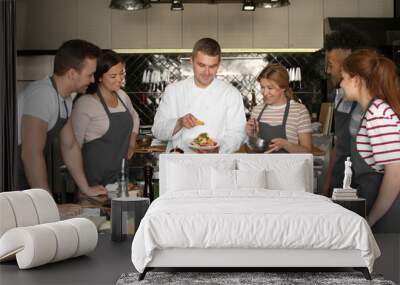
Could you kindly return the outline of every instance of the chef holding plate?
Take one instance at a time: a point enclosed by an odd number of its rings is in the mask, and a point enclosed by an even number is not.
[[[230,84],[215,78],[221,61],[221,50],[217,41],[209,38],[202,38],[194,46],[191,59],[194,76],[172,84],[167,87],[163,95],[155,116],[152,131],[154,136],[159,140],[168,141],[167,152],[176,148],[182,149],[186,153],[198,152],[202,153],[207,152],[232,153],[239,149],[246,136],[246,121],[242,97],[239,91]]]

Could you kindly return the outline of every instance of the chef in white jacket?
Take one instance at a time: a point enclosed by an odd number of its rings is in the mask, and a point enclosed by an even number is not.
[[[159,140],[168,141],[167,151],[176,148],[181,148],[186,154],[194,151],[189,147],[189,143],[201,133],[207,132],[209,136],[218,142],[219,148],[209,152],[232,153],[239,149],[246,136],[245,128],[246,122],[243,101],[240,92],[230,84],[215,78],[218,70],[221,58],[221,50],[217,41],[209,38],[202,38],[194,46],[191,60],[194,76],[172,84],[167,87],[163,95],[155,116],[152,131],[154,136]]]

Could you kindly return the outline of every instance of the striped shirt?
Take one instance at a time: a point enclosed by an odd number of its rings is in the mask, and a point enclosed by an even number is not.
[[[298,144],[298,137],[300,133],[312,133],[310,115],[308,111],[304,105],[295,101],[291,100],[290,105],[288,117],[286,127],[286,135],[289,142],[296,144]],[[268,105],[265,109],[260,120],[260,122],[269,124],[273,126],[280,125],[282,124],[286,104],[279,106],[272,106]],[[257,119],[260,113],[264,106],[263,104],[255,106],[252,112],[251,117]]]
[[[384,172],[384,165],[394,163],[400,163],[400,120],[389,105],[380,99],[376,99],[366,112],[361,124],[356,140],[357,146],[357,150],[361,156],[369,166],[379,172]]]

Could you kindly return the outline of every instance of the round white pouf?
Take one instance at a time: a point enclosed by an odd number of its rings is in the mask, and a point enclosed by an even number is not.
[[[16,221],[13,210],[11,206],[9,201],[4,196],[0,195],[0,221],[1,219],[0,226],[0,237],[6,232],[10,229],[15,228],[16,226]]]
[[[22,192],[30,196],[35,206],[39,221],[39,224],[49,223],[61,220],[60,219],[59,212],[56,204],[53,198],[49,192],[45,190],[41,189],[30,189]]]

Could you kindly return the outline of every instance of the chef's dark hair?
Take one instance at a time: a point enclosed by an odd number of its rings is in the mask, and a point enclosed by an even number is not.
[[[112,67],[120,63],[124,62],[123,58],[118,54],[115,52],[111,50],[103,50],[97,60],[97,65],[96,70],[94,75],[95,81],[95,82],[90,84],[87,89],[87,93],[90,94],[97,92],[100,80],[104,73],[108,72]]]
[[[64,75],[68,70],[72,68],[79,72],[81,69],[86,58],[95,59],[99,56],[100,52],[100,48],[93,44],[89,42],[79,39],[75,39],[64,42],[59,49],[58,49],[54,59],[54,74],[59,75]]]
[[[324,48],[328,51],[335,49],[348,49],[352,51],[362,48],[366,48],[370,45],[367,35],[355,28],[354,26],[346,24],[341,26],[336,30],[331,33],[326,35],[325,38]]]
[[[221,53],[221,48],[218,42],[215,40],[211,38],[203,38],[199,40],[195,43],[195,44],[192,51],[192,58],[194,58],[197,54],[197,53],[201,51],[203,53],[209,56],[218,56],[220,59]]]

